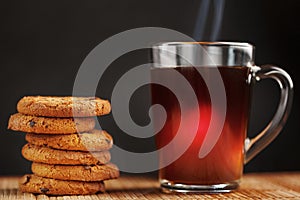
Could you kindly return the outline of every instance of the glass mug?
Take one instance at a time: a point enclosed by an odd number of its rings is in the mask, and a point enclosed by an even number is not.
[[[153,112],[154,129],[159,131],[155,136],[156,145],[158,149],[167,148],[159,152],[159,178],[161,189],[165,192],[230,192],[238,187],[243,171],[243,166],[272,141],[278,134],[286,122],[291,107],[293,94],[293,84],[291,78],[284,70],[270,65],[258,66],[254,65],[254,46],[248,43],[226,42],[167,42],[154,45],[151,51],[151,55],[154,65],[151,69],[151,91],[152,105],[162,105],[165,110],[165,119],[162,113]],[[251,93],[253,85],[260,80],[269,78],[276,80],[279,85],[281,93],[278,108],[273,118],[263,131],[251,139],[247,138],[247,132],[251,99]]]

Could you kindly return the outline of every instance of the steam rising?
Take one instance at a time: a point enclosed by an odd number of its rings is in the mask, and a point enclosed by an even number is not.
[[[210,3],[213,2],[214,9],[213,10],[213,16],[212,14],[213,18],[208,20],[213,24],[211,24],[212,30],[211,29],[209,40],[212,41],[216,41],[220,30],[223,15],[224,7],[224,0],[212,0],[214,1],[208,0],[202,0],[197,15],[195,27],[193,35],[193,38],[197,41],[203,40],[204,38],[204,34],[205,26],[207,21],[208,13],[210,7]]]

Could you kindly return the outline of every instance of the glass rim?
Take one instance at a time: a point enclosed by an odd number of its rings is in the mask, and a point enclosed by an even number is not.
[[[246,42],[237,42],[219,41],[213,42],[203,41],[195,42],[197,41],[191,42],[184,42],[178,41],[175,41],[171,42],[161,42],[153,45],[152,47],[156,47],[171,46],[195,45],[208,46],[225,47],[242,47],[246,48],[246,47],[250,48],[254,48],[254,45],[251,44]]]

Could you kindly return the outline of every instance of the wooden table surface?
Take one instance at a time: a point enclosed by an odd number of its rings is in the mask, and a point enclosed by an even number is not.
[[[114,180],[106,181],[106,186],[107,192],[102,194],[81,196],[56,196],[36,195],[18,192],[18,181],[19,177],[0,177],[0,200],[4,200],[9,199],[13,200],[17,199],[44,200],[74,200],[113,199],[300,199],[300,172],[281,172],[279,173],[267,173],[245,174],[239,189],[231,193],[215,194],[167,194],[161,193],[157,179],[141,176],[122,176],[118,179]]]

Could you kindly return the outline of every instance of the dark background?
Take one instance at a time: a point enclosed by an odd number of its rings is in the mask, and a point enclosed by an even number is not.
[[[16,112],[16,103],[23,95],[71,95],[73,84],[77,71],[85,57],[97,44],[109,37],[127,29],[149,26],[161,27],[173,29],[192,36],[200,1],[193,0],[187,1],[163,1],[159,0],[145,1],[136,0],[120,1],[113,0],[81,1],[68,0],[64,1],[6,1],[1,3],[0,10],[0,78],[1,91],[0,106],[0,175],[11,175],[22,174],[30,171],[30,163],[21,157],[21,148],[25,143],[24,134],[7,130],[7,123],[9,115]],[[299,72],[299,52],[298,47],[300,43],[299,8],[298,1],[292,0],[279,1],[269,0],[227,0],[225,5],[223,18],[217,40],[238,41],[250,42],[256,46],[256,65],[271,63],[282,67],[291,75],[294,82],[295,92],[293,108],[287,123],[282,132],[278,137],[268,148],[264,150],[245,167],[245,172],[260,171],[277,171],[300,170],[299,147],[300,136],[299,109]],[[255,87],[250,132],[255,134],[262,129],[270,119],[277,105],[279,92],[277,86],[271,81],[265,81]],[[148,61],[148,55],[146,51],[138,51],[123,56],[111,65],[104,77],[104,82],[97,91],[97,96],[110,99],[111,91],[116,80],[129,68]],[[128,150],[141,152],[150,150],[154,148],[152,139],[142,140],[130,139],[115,126],[111,115],[101,118],[101,125],[112,134],[117,144]],[[130,105],[133,118],[140,124],[147,124],[148,92],[146,87],[136,92]],[[200,40],[211,40],[210,18],[208,18],[204,36]]]

